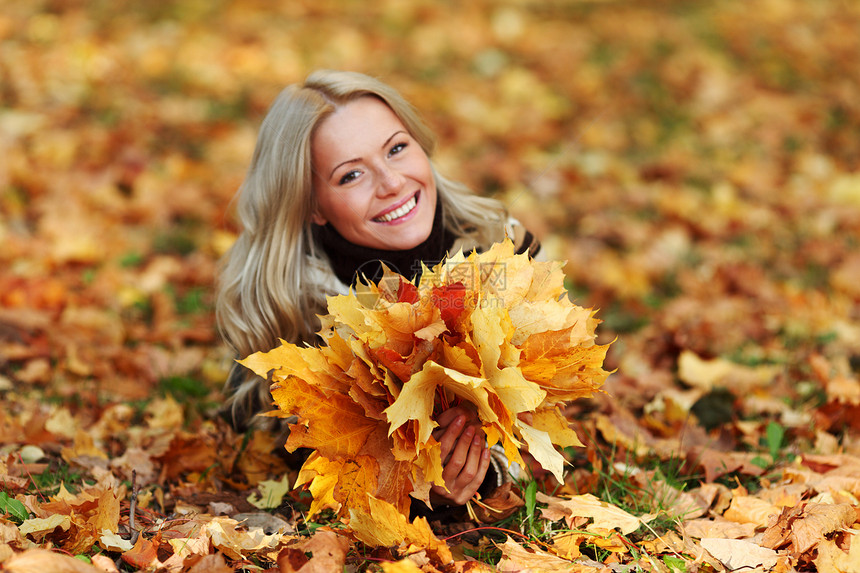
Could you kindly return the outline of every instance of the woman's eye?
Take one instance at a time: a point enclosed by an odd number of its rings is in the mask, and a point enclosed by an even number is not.
[[[393,146],[389,152],[389,156],[395,155],[396,154],[400,152],[407,147],[407,143],[399,143],[394,146]]]
[[[354,170],[347,173],[339,180],[339,184],[343,185],[352,181],[359,176],[359,172]]]

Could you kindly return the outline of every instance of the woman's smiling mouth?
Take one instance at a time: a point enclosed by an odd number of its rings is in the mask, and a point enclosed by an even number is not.
[[[374,222],[387,223],[403,217],[412,212],[417,204],[418,192],[409,199],[409,200],[399,207],[380,216],[373,219]]]

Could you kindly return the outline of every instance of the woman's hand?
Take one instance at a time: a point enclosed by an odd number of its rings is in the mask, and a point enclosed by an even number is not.
[[[441,413],[436,421],[439,425],[432,434],[441,444],[442,474],[446,487],[434,485],[431,489],[431,502],[453,505],[463,505],[473,496],[482,484],[490,462],[489,450],[476,413],[460,407],[453,407]]]

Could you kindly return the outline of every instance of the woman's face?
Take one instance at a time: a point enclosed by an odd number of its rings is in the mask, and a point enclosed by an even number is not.
[[[370,95],[346,103],[321,122],[312,138],[313,186],[318,206],[311,219],[317,224],[331,223],[342,236],[353,244],[385,250],[405,250],[415,247],[427,239],[432,229],[437,198],[436,188],[428,157],[390,108],[380,100]]]

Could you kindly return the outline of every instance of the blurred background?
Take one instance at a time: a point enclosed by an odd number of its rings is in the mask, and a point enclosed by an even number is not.
[[[10,440],[28,441],[56,411],[51,404],[64,404],[72,427],[88,427],[112,401],[144,402],[164,391],[205,412],[216,404],[230,358],[214,333],[212,299],[217,261],[235,238],[230,203],[243,178],[265,110],[280,90],[320,67],[362,71],[392,84],[414,103],[439,137],[438,164],[443,172],[503,201],[541,240],[550,257],[567,260],[568,285],[575,302],[598,309],[601,342],[615,341],[606,365],[619,369],[606,384],[615,404],[589,407],[651,413],[650,432],[671,434],[685,414],[716,387],[744,383],[713,404],[726,406],[705,428],[732,427],[735,439],[743,440],[742,419],[776,419],[812,444],[821,429],[853,448],[860,411],[860,172],[860,4],[849,0],[599,1],[556,0],[204,1],[6,0],[0,16],[0,391],[11,408],[0,416]]]

